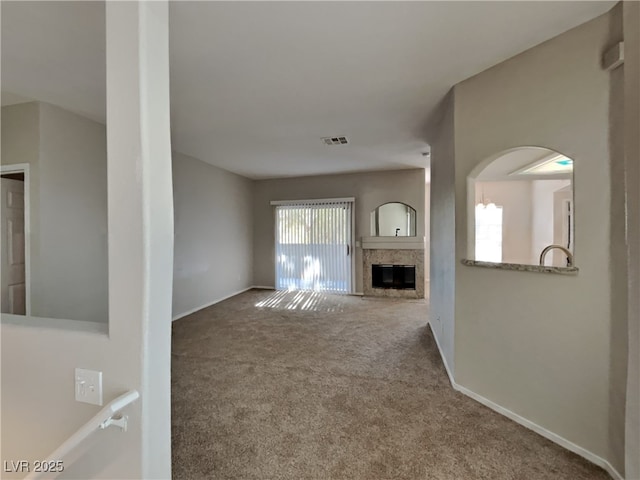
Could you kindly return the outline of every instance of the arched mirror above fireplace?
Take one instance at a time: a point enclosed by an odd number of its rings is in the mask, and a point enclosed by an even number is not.
[[[409,205],[399,202],[389,202],[379,206],[371,212],[371,237],[401,237],[416,236],[416,210]]]

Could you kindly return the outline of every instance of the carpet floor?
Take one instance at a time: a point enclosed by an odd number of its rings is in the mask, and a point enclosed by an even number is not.
[[[252,290],[174,322],[172,365],[172,435],[174,479],[342,479],[523,480],[562,479],[573,480],[610,478],[603,470],[452,389],[427,322],[428,306],[425,301],[362,298],[311,293]]]

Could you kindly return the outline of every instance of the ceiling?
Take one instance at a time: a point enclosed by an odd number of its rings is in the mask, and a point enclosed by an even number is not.
[[[105,39],[105,11],[103,2],[3,2],[1,30],[2,104],[20,103],[26,99],[36,99],[55,104],[104,123],[106,98]]]
[[[483,2],[467,2],[174,2],[170,4],[170,37],[172,137],[173,149],[251,178],[263,178],[428,166],[427,122],[451,86],[495,64],[609,10],[615,2]],[[105,53],[104,2],[2,2],[2,105],[33,99],[46,101],[104,122],[105,114]],[[327,146],[320,137],[347,135],[349,145]]]

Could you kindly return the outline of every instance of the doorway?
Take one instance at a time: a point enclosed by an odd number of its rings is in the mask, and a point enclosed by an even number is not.
[[[554,208],[553,217],[554,224],[553,233],[554,236],[553,241],[554,244],[563,246],[573,253],[574,249],[574,223],[573,200],[573,193],[571,185],[558,190],[553,193]],[[552,265],[560,266],[564,266],[568,265],[568,259],[561,251],[553,250],[553,261]]]
[[[352,212],[353,200],[338,199],[310,201],[299,203],[276,202],[275,262],[276,266],[276,290],[308,290],[335,293],[352,293],[353,252],[352,239]]]
[[[2,313],[18,315],[30,315],[29,282],[28,214],[29,198],[28,165],[7,165],[0,168],[0,222],[1,228],[0,255],[1,286],[0,309]]]

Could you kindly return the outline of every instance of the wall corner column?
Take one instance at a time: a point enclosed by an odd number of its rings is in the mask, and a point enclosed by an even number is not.
[[[140,479],[171,478],[170,381],[171,311],[173,260],[173,202],[171,160],[169,91],[168,3],[164,1],[146,2],[142,1],[122,2],[106,1],[107,75],[107,118],[109,237],[109,285],[110,337],[138,374],[140,422],[132,428],[131,434],[137,435],[140,449]]]
[[[625,126],[624,139],[626,182],[627,253],[628,257],[628,352],[625,435],[625,475],[628,480],[640,478],[640,302],[638,295],[640,288],[640,140],[637,133],[640,129],[640,47],[640,3],[633,1],[623,1],[623,29],[625,48],[624,77],[624,122]]]

